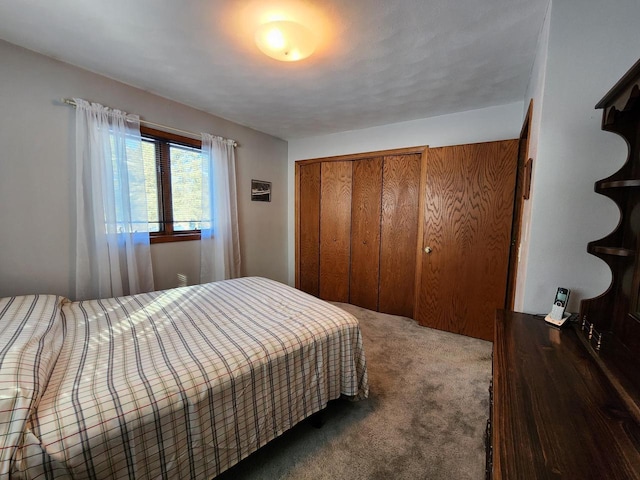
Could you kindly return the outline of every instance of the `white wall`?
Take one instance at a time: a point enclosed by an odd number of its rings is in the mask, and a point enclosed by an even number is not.
[[[636,0],[552,0],[549,40],[535,172],[531,202],[531,223],[523,309],[528,312],[548,312],[557,285],[573,289],[568,311],[579,311],[579,299],[592,297],[601,293],[610,285],[611,275],[606,264],[586,252],[587,242],[603,237],[615,228],[619,218],[618,209],[612,201],[593,192],[594,182],[618,170],[626,159],[627,151],[624,140],[614,134],[600,131],[601,111],[593,109],[595,104],[638,59],[640,40],[640,2]]]
[[[511,104],[441,116],[328,135],[289,141],[288,193],[290,198],[288,214],[289,248],[289,282],[292,286],[295,281],[295,236],[294,199],[295,161],[306,159],[424,145],[433,147],[462,144],[517,138],[522,124],[522,101]]]
[[[235,139],[239,142],[237,158],[239,224],[244,275],[259,275],[287,282],[287,145],[284,141],[52,59],[0,41],[0,296],[40,292],[72,296],[74,206],[72,190],[74,135],[74,109],[58,103],[61,97],[79,97],[138,114],[144,119],[194,132],[204,131]],[[199,242],[178,242],[151,246],[156,289],[177,286],[177,273],[187,273],[190,283],[198,283]],[[252,178],[271,181],[273,185],[272,202],[250,202],[250,182]]]
[[[538,152],[538,146],[543,104],[543,96],[546,74],[547,58],[552,2],[549,2],[544,21],[539,36],[536,55],[525,97],[523,116],[523,122],[527,113],[530,100],[533,100],[529,139],[528,157],[533,159],[531,180],[532,184],[535,183]],[[521,223],[519,255],[516,279],[516,286],[514,304],[514,311],[522,311],[524,307],[524,299],[526,287],[526,276],[530,236],[531,207],[533,202],[531,198],[524,201]]]

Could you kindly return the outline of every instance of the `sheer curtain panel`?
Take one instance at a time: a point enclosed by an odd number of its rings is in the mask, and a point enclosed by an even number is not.
[[[101,105],[74,98],[76,105],[76,203],[77,207],[76,262],[76,300],[127,295],[154,290],[149,241],[145,181],[139,118],[121,111],[107,108]]]
[[[202,210],[201,245],[201,260],[200,279],[201,283],[240,277],[240,254],[237,214],[236,178],[235,165],[235,153],[233,140],[229,140],[203,133],[202,138]]]

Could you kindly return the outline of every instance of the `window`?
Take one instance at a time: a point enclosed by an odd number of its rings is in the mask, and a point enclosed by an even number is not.
[[[150,238],[152,243],[185,240],[200,240],[200,220],[202,216],[202,166],[201,141],[156,130],[141,126],[142,143],[145,175]]]

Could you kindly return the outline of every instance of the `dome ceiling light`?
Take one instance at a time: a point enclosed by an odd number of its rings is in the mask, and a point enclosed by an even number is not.
[[[305,26],[294,21],[286,20],[270,21],[259,26],[255,34],[255,41],[258,48],[266,55],[279,61],[292,62],[298,61],[309,57],[315,50],[317,46],[318,40],[315,34]]]

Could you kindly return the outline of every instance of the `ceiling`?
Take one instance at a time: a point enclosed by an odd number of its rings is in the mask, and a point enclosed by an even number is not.
[[[24,47],[286,140],[363,128],[503,104],[523,100],[536,51],[537,41],[549,0],[183,0],[120,0],[98,1],[76,0],[1,0],[0,5],[0,38]],[[253,42],[254,15],[264,5],[285,3],[314,17],[323,33],[320,46],[312,57],[297,63],[278,62],[261,54]]]

